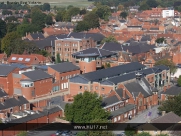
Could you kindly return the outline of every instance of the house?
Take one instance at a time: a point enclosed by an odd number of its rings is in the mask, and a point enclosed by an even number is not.
[[[175,85],[173,86],[172,86],[163,92],[161,94],[161,101],[163,101],[168,100],[168,99],[178,95],[181,93],[181,87],[177,86],[179,85]]]
[[[78,15],[71,17],[71,22],[78,22],[83,21],[83,17],[85,16],[81,15],[78,14]]]
[[[54,82],[52,76],[45,72],[41,70],[35,70],[27,69],[29,70],[24,70],[17,72],[13,73],[13,86],[14,90],[13,93],[21,96],[22,95],[28,100],[30,100],[46,96],[51,94],[52,90],[54,89],[53,82]]]
[[[55,91],[64,91],[68,90],[69,86],[68,83],[68,79],[75,76],[80,74],[80,68],[76,66],[70,62],[64,62],[62,63],[61,63],[53,65],[49,65],[48,68],[48,73],[53,76],[54,79],[57,83],[58,81],[58,87],[59,89]],[[53,92],[55,92],[54,89]]]
[[[15,72],[19,70],[19,68],[11,66],[0,65],[0,88],[4,90],[9,96],[12,96],[13,94],[13,72]]]
[[[4,96],[5,92],[4,93],[2,89],[1,92],[0,92],[2,96],[0,98],[0,111],[1,109],[0,115],[0,119],[1,119],[3,123],[8,121],[8,118],[15,116],[14,114],[18,112],[24,111],[25,110],[29,110],[30,108],[30,103],[22,96],[16,96],[16,95],[12,97],[10,97],[7,95]]]
[[[72,54],[73,60],[72,58],[72,62],[78,65],[79,65],[79,61],[81,61],[81,58],[78,56],[82,55],[95,54],[97,54],[98,55],[96,61],[96,66],[97,68],[101,68],[103,64],[103,60],[104,61],[111,59],[109,60],[115,60],[117,53],[115,52],[113,52],[106,50],[98,48],[89,48],[84,50],[83,50]]]
[[[40,40],[45,38],[43,34],[44,33],[38,32],[33,33],[35,32],[31,33],[27,33],[25,37],[26,39],[31,40]]]
[[[179,125],[181,122],[181,118],[177,115],[172,112],[168,112],[170,113],[163,114],[163,115],[152,120],[148,123],[142,125],[138,127],[138,133],[142,132],[145,131],[143,132],[148,132],[150,135],[155,136],[161,134],[166,134],[171,135],[171,131],[175,131],[174,130],[177,126],[181,126]],[[165,125],[160,125],[160,124],[164,124]],[[177,129],[178,131],[178,128]]]
[[[140,6],[129,6],[129,11],[132,12],[138,12],[138,10]]]
[[[87,11],[91,11],[95,8],[97,7],[93,5],[91,5],[86,8]]]
[[[69,32],[72,32],[76,26],[77,24],[76,23],[68,22],[55,22],[54,27],[55,29],[60,30],[65,30]]]
[[[12,55],[8,58],[7,63],[11,64],[14,63],[18,63],[23,64],[28,66],[40,64],[44,64],[52,62],[51,58],[49,57],[44,57],[43,55],[35,54],[22,55],[16,54],[10,54]]]
[[[173,7],[169,7],[166,9],[162,10],[162,17],[165,18],[170,17],[174,17],[174,8]]]

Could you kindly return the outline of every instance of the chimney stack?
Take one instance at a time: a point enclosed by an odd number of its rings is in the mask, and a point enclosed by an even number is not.
[[[166,112],[167,111],[162,111],[162,116],[164,116]]]
[[[14,97],[15,99],[19,100],[19,96],[15,94]]]
[[[0,103],[4,103],[5,99],[4,98],[0,98]]]

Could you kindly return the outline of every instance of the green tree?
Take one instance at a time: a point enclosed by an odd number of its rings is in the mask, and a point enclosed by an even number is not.
[[[158,6],[158,4],[156,0],[147,0],[147,2],[145,3],[147,3],[149,7],[154,8]]]
[[[78,21],[76,28],[73,30],[76,32],[88,31],[89,29],[89,24],[85,21],[80,21],[79,23]]]
[[[35,32],[39,31],[39,27],[33,24],[22,24],[18,26],[17,29],[17,33],[22,36],[25,36],[27,34],[25,33],[31,32]]]
[[[181,94],[178,95],[178,96],[167,98],[169,99],[163,102],[162,103],[159,107],[158,109],[161,113],[161,111],[166,111],[166,113],[173,111],[173,112],[179,116],[181,116],[181,104],[180,106],[181,100]]]
[[[17,23],[7,23],[6,25],[7,33],[9,33],[17,30],[17,27],[21,24]]]
[[[166,42],[165,38],[163,37],[159,38],[157,38],[156,41],[156,43],[161,43]]]
[[[28,135],[26,131],[23,131],[17,134],[19,135],[16,136],[27,136]]]
[[[41,12],[41,11],[38,7],[34,7],[31,12],[31,17],[32,21],[31,21],[34,26],[35,24],[38,28],[40,32],[45,26],[45,19],[47,15]]]
[[[177,68],[176,67],[176,66],[173,61],[165,59],[164,59],[157,61],[155,64],[155,66],[162,65],[164,65],[170,68],[170,72],[173,73],[175,73]]]
[[[99,18],[106,20],[108,20],[109,15],[110,17],[111,11],[110,7],[109,7],[105,5],[100,5],[102,6],[98,6],[96,10],[96,14],[100,17]]]
[[[71,17],[76,15],[80,13],[80,9],[76,7],[72,7],[68,9],[66,13],[64,19],[65,17],[65,21],[71,21]]]
[[[37,51],[35,53],[43,55],[45,57],[49,56],[50,55],[47,51],[43,50],[38,51],[38,48]]]
[[[0,19],[0,39],[4,37],[5,36],[7,31],[6,26],[6,22]]]
[[[101,103],[102,105],[102,101],[101,97],[97,97],[99,96],[95,93],[93,93],[86,91],[82,94],[79,94],[74,97],[74,102],[71,104],[66,104],[65,109],[65,116],[68,121],[75,123],[89,123],[94,120],[100,119],[105,120],[107,120],[110,115],[110,113],[106,111],[102,108]]]
[[[122,19],[126,19],[128,15],[128,13],[124,11],[125,12],[122,12],[121,11],[120,16]]]
[[[7,22],[11,22],[18,21],[18,19],[14,16],[8,16],[10,17],[6,17],[5,20]]]
[[[114,42],[118,42],[115,38],[115,37],[111,35],[111,36],[105,38],[101,41],[102,45],[104,43]]]
[[[96,28],[100,26],[99,21],[99,17],[96,13],[92,12],[87,13],[84,17],[84,20],[82,20],[88,23],[89,29],[92,28]]]
[[[56,58],[56,63],[61,63],[60,55],[61,54],[57,53]]]
[[[52,25],[53,24],[53,20],[51,15],[47,15],[45,18],[45,23],[48,25]]]
[[[17,10],[16,9],[15,14],[19,14],[19,11]]]
[[[9,50],[10,44],[16,40],[16,39],[21,37],[20,36],[17,32],[10,32],[9,34],[8,32],[2,40],[1,43],[1,50],[6,52],[7,55],[10,55],[11,51]]]
[[[125,135],[128,136],[132,136],[136,134],[136,130],[132,127],[130,125],[129,123],[125,129]]]
[[[135,136],[152,136],[147,132],[140,132],[142,133],[139,133]]]
[[[44,3],[42,7],[42,10],[45,11],[50,11],[50,4],[48,3]]]
[[[30,23],[28,18],[24,18],[22,24],[29,24]]]
[[[177,81],[178,86],[180,86],[181,88],[181,75],[180,75]]]
[[[85,8],[81,10],[80,11],[80,15],[85,15],[87,12]]]

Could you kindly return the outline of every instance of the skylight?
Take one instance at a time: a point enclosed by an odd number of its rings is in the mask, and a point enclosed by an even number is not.
[[[12,57],[11,61],[12,60],[16,60],[16,57]]]
[[[30,58],[26,58],[25,61],[28,61],[26,62],[30,61]]]
[[[18,61],[22,61],[24,59],[22,58],[18,58]]]

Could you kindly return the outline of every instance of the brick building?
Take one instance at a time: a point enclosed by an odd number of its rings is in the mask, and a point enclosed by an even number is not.
[[[42,55],[36,54],[24,55],[14,54],[10,54],[12,55],[8,58],[7,63],[11,64],[14,63],[18,63],[23,64],[29,66],[40,64],[44,64],[52,62],[51,58],[49,57],[45,57]]]
[[[13,94],[13,72],[15,72],[19,70],[20,69],[15,67],[9,66],[0,65],[0,88],[4,90],[8,95],[12,96]]]
[[[125,98],[125,92],[127,92],[127,95],[130,97],[129,102],[133,104],[133,98],[137,99],[136,97],[142,99],[142,104],[144,100],[145,101],[152,101],[152,103],[144,107],[140,107],[140,110],[144,110],[150,106],[159,104],[158,103],[158,98],[157,94],[158,90],[164,90],[168,88],[169,88],[170,82],[170,69],[164,66],[159,66],[152,68],[147,68],[143,65],[137,62],[132,62],[134,63],[130,63],[101,70],[80,75],[74,77],[69,79],[69,90],[71,95],[73,96],[77,94],[82,93],[87,90],[90,91],[88,90],[95,92],[104,97],[108,95],[111,91],[115,91],[118,89],[123,89],[122,94]],[[141,81],[136,80],[136,74],[137,72],[142,76]],[[143,88],[142,90],[141,92],[141,88]],[[146,88],[143,87],[146,86]],[[149,90],[149,92],[146,91]]]
[[[58,88],[60,88],[56,91],[64,91],[68,89],[68,79],[75,76],[80,74],[80,68],[70,62],[64,62],[62,63],[61,63],[53,65],[49,65],[48,68],[48,73],[53,76],[53,77],[56,83],[57,81],[58,83]]]
[[[53,84],[53,80],[52,76],[41,70],[35,70],[31,71],[25,70],[27,71],[21,71],[14,73],[13,74],[13,85],[12,85],[14,89],[14,94],[22,95],[28,100],[29,100],[41,97],[48,95],[50,95],[54,87],[56,88],[56,85]],[[58,84],[57,85],[58,87]]]

